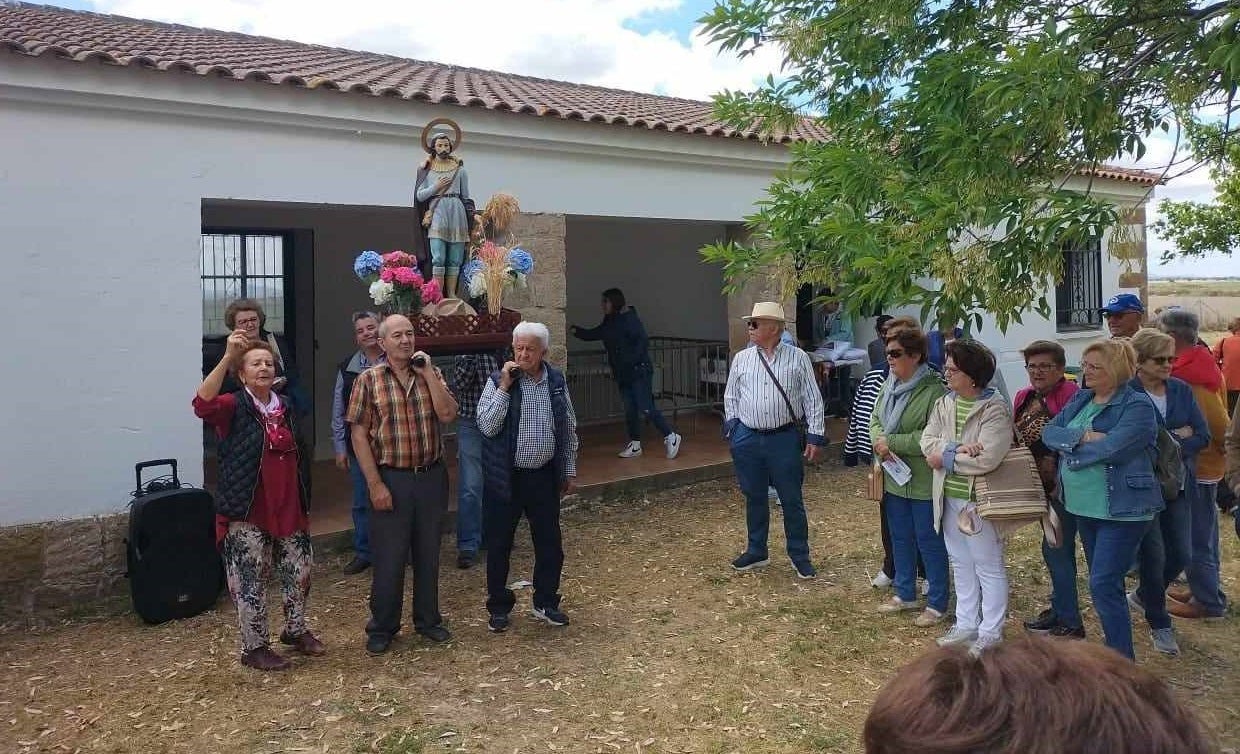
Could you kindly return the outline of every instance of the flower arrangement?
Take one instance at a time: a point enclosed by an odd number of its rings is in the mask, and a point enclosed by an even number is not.
[[[369,293],[375,305],[390,313],[417,315],[424,305],[437,303],[444,299],[438,281],[425,281],[417,270],[415,258],[407,253],[399,250],[381,254],[370,249],[360,253],[354,262],[353,269],[358,278],[369,285]]]
[[[534,264],[532,256],[520,247],[508,248],[486,240],[474,253],[474,257],[462,269],[462,277],[466,280],[471,297],[486,297],[489,314],[499,314],[504,293],[515,285],[525,288],[528,275],[532,273]]]

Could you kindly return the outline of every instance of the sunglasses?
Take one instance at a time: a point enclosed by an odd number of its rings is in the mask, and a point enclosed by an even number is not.
[[[1135,310],[1129,310],[1117,312],[1110,312],[1104,310],[1101,315],[1106,319],[1122,317],[1132,314],[1141,314]]]
[[[901,349],[893,349],[885,351],[887,359],[897,359],[901,358],[905,355],[905,351]]]

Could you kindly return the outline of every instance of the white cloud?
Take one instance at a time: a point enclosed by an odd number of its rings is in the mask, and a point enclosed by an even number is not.
[[[653,14],[676,11],[687,4],[682,0],[523,0],[519,3],[494,0],[458,0],[452,3],[409,2],[405,0],[350,0],[346,3],[309,3],[300,0],[94,0],[95,8],[104,12],[409,57],[424,60],[703,100],[725,88],[749,88],[779,66],[773,51],[742,60],[719,54],[696,35],[687,44],[670,29],[640,33],[624,26]]]

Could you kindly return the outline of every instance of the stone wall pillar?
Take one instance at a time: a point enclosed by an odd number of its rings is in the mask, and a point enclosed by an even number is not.
[[[523,320],[541,322],[549,328],[551,335],[551,345],[548,360],[557,367],[565,368],[567,360],[567,328],[566,315],[567,293],[566,264],[566,218],[563,214],[522,213],[513,222],[512,233],[519,245],[529,251],[534,259],[534,270],[527,289],[513,289],[505,300],[504,307],[521,311]]]
[[[1144,203],[1121,218],[1122,225],[1118,232],[1118,240],[1113,240],[1109,248],[1109,255],[1124,262],[1126,269],[1119,277],[1117,284],[1119,288],[1136,288],[1141,301],[1148,308],[1148,244],[1146,234],[1146,208]]]
[[[730,352],[735,353],[748,345],[749,339],[746,324],[739,318],[751,314],[754,303],[764,301],[780,301],[784,309],[784,314],[788,321],[787,327],[795,333],[796,305],[795,295],[790,299],[783,299],[782,294],[782,283],[779,276],[775,270],[769,269],[754,275],[743,281],[735,292],[726,295]],[[733,225],[727,228],[727,239],[743,242],[749,238],[749,233],[743,226]]]
[[[71,610],[123,592],[125,588],[126,557],[124,540],[127,535],[128,514],[117,514],[79,519],[0,528],[0,620],[27,619]]]

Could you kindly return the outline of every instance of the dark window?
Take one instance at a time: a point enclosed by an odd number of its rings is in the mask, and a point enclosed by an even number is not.
[[[229,303],[238,298],[253,298],[263,307],[266,317],[265,330],[283,334],[288,330],[286,287],[286,254],[292,249],[288,237],[282,234],[255,234],[220,232],[204,232],[201,237],[201,273],[204,338],[227,335],[223,314]]]
[[[1063,247],[1063,274],[1056,287],[1056,314],[1058,331],[1099,329],[1102,324],[1100,309],[1102,305],[1102,258],[1101,243],[1097,238],[1083,243],[1068,244]]]

